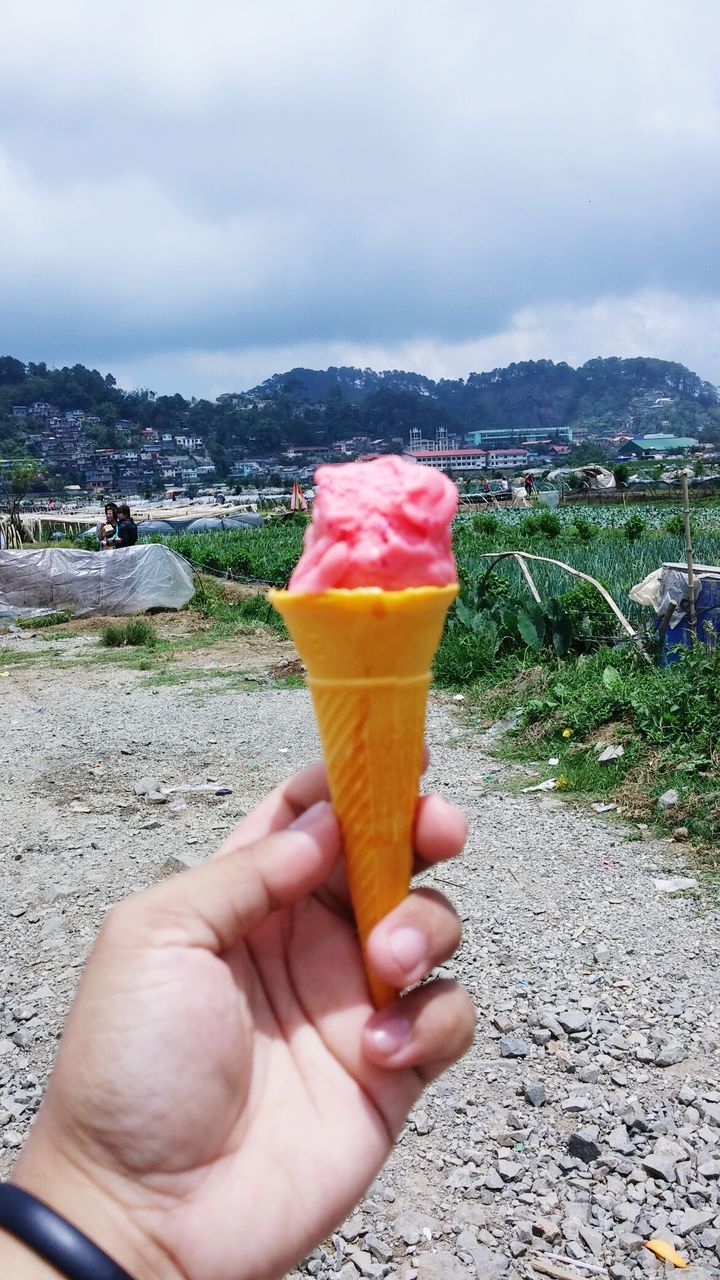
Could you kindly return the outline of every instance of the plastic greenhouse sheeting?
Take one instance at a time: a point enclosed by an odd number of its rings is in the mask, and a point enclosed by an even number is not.
[[[188,562],[164,545],[151,544],[100,552],[90,552],[72,549],[12,550],[0,551],[0,618],[32,617],[63,609],[77,616],[98,614],[117,615],[137,614],[151,608],[180,609],[191,599],[194,593],[192,568]]]

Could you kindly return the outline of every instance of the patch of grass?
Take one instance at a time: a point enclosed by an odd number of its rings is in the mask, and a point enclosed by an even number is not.
[[[196,590],[195,596],[188,607],[197,610],[204,616],[213,620],[211,637],[216,639],[231,635],[236,627],[243,624],[260,624],[268,626],[282,635],[287,636],[287,631],[281,617],[268,602],[264,593],[259,591],[239,598],[230,598],[223,588],[222,582],[208,578],[202,578]]]
[[[22,630],[37,630],[54,626],[69,622],[72,616],[68,611],[61,610],[34,618],[17,618],[17,626]]]
[[[49,660],[53,661],[64,657],[59,649],[23,650],[7,647],[0,647],[0,670],[13,666],[24,666],[36,663],[44,663]]]
[[[125,624],[107,624],[101,629],[100,644],[108,648],[137,647],[141,646],[149,648],[155,647],[158,643],[157,633],[152,625],[142,618],[136,618]]]
[[[668,830],[685,825],[691,841],[703,846],[720,844],[720,775],[717,743],[720,736],[720,685],[718,666],[719,653],[699,645],[680,653],[678,661],[664,668],[650,667],[631,649],[604,650],[558,663],[554,671],[546,667],[524,685],[516,677],[495,688],[492,701],[496,714],[519,706],[522,715],[518,729],[507,734],[498,749],[504,758],[518,760],[558,758],[560,763],[547,771],[562,778],[562,790],[597,800],[615,799],[628,818],[653,822]],[[625,750],[621,758],[600,765],[598,758],[602,746],[621,743]],[[678,791],[679,803],[666,810],[657,807],[658,796],[672,787]]]

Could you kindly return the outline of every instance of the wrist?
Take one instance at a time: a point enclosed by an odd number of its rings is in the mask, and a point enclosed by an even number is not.
[[[58,1280],[57,1270],[41,1258],[29,1247],[0,1227],[0,1275],[12,1276],[13,1280]]]
[[[8,1181],[43,1201],[112,1258],[136,1280],[184,1280],[182,1273],[142,1224],[142,1208],[132,1203],[132,1193],[123,1180],[103,1171],[94,1171],[46,1141],[38,1134],[32,1133]],[[21,1247],[26,1256],[17,1274],[24,1280],[45,1280],[46,1275],[57,1278],[57,1271],[42,1261],[43,1270],[36,1267],[26,1245]],[[0,1244],[0,1260],[8,1251],[8,1233],[1,1233],[4,1238]]]

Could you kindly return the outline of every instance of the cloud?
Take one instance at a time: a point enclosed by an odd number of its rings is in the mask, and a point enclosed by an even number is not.
[[[229,390],[250,389],[274,373],[301,367],[350,366],[418,371],[434,379],[466,377],[471,372],[491,369],[515,361],[550,358],[577,366],[598,355],[649,356],[674,360],[702,369],[712,369],[717,357],[716,335],[720,327],[720,299],[688,302],[677,295],[649,291],[626,298],[607,297],[582,307],[570,303],[518,310],[504,331],[453,343],[431,339],[410,340],[388,345],[334,341],[164,353],[114,366],[120,385],[130,389],[145,385],[166,393],[177,390],[188,396],[202,394],[211,399]]]
[[[338,363],[335,352],[401,355],[423,371],[504,363],[521,352],[567,359],[613,337],[612,354],[630,354],[643,339],[720,381],[720,358],[706,340],[700,317],[716,313],[720,289],[715,223],[719,192],[720,93],[715,68],[720,12],[713,0],[694,0],[689,13],[668,0],[515,1],[504,8],[477,0],[369,0],[352,7],[325,0],[277,0],[264,7],[246,0],[175,0],[170,21],[164,0],[120,0],[115,4],[8,0],[0,57],[0,347],[29,358],[107,364],[134,379],[151,370],[163,390],[175,375],[185,390],[225,389],[285,366],[284,353],[312,352],[314,364]]]

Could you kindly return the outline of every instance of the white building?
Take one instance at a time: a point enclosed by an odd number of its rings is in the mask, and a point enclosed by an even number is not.
[[[448,449],[414,450],[406,451],[403,456],[408,461],[434,467],[436,469],[467,472],[485,470],[487,456],[484,450],[476,449],[449,448]]]
[[[522,468],[527,465],[528,455],[526,450],[509,448],[511,449],[492,449],[487,452],[487,465],[490,470],[503,469],[513,469]]]

